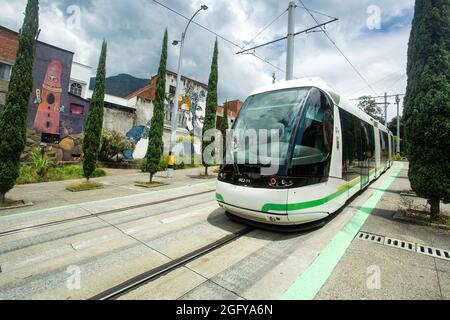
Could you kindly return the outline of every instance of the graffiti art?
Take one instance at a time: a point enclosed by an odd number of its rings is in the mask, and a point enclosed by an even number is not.
[[[49,63],[42,88],[42,100],[37,111],[34,123],[34,128],[44,133],[53,134],[59,134],[60,109],[62,88],[61,84],[62,66],[61,62],[57,60],[54,60]]]

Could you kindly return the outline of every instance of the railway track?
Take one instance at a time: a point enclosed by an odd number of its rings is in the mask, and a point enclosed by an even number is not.
[[[235,241],[254,230],[254,227],[248,227],[235,233],[226,236],[193,252],[189,253],[182,257],[148,271],[101,293],[87,300],[115,300],[163,276],[184,266],[188,263],[193,261],[205,255],[217,250],[230,243]]]
[[[67,219],[50,222],[37,225],[10,230],[8,231],[0,232],[0,238],[11,235],[43,228],[78,221],[99,217],[112,214],[135,209],[143,208],[174,201],[181,200],[193,197],[215,192],[215,188],[214,190],[210,190],[178,197],[171,198],[159,201],[156,201],[133,206],[126,207],[118,209],[110,210],[93,214]]]

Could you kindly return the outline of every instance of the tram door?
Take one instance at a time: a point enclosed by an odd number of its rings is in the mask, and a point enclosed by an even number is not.
[[[369,184],[370,180],[370,165],[369,161],[371,156],[369,153],[371,152],[369,149],[369,133],[366,126],[361,121],[360,126],[360,154],[361,184],[361,189],[363,189]]]

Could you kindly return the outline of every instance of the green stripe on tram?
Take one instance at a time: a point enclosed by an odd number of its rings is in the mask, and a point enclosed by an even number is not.
[[[219,193],[216,193],[216,199],[218,202],[225,203],[223,196]]]
[[[303,210],[316,207],[321,206],[337,198],[353,188],[360,183],[360,179],[356,179],[356,180],[335,193],[324,198],[312,201],[292,204],[267,204],[262,207],[262,212],[267,213],[274,211],[292,211]]]

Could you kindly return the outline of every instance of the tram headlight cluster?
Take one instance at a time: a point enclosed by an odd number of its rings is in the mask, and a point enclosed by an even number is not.
[[[271,178],[269,182],[269,186],[275,188],[283,188],[290,187],[294,185],[294,181],[287,179],[278,179],[274,177],[275,178]]]

